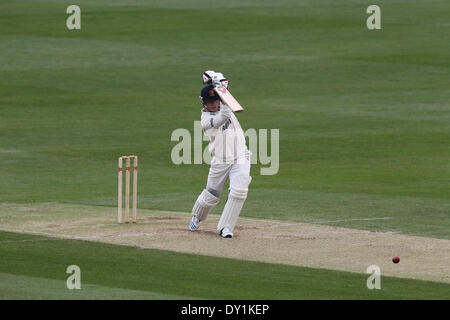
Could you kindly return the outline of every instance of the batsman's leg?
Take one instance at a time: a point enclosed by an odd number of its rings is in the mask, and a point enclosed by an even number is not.
[[[192,210],[193,216],[190,223],[190,230],[195,231],[199,226],[202,220],[206,220],[209,213],[219,202],[219,198],[210,193],[208,190],[204,189],[197,199]]]
[[[199,227],[200,223],[206,219],[210,211],[216,206],[219,201],[219,197],[221,192],[228,177],[228,174],[231,168],[231,165],[224,165],[220,164],[218,165],[211,165],[209,172],[206,189],[200,194],[195,204],[192,211],[193,216],[192,216],[189,227],[191,231],[195,231]]]
[[[250,163],[246,164],[240,164],[234,165],[230,172],[230,190],[227,201],[217,227],[219,233],[222,237],[229,238],[233,237],[233,231],[240,213],[248,194],[248,187],[252,179],[250,175]]]

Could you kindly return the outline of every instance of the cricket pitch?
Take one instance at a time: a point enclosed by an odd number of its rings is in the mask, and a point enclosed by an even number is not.
[[[313,224],[275,220],[239,218],[233,239],[223,239],[217,234],[216,227],[219,217],[213,214],[194,232],[188,231],[190,213],[147,210],[139,210],[137,224],[117,224],[115,208],[62,203],[19,204],[1,203],[0,229],[5,231],[29,233],[68,239],[75,239],[172,251],[237,259],[361,273],[366,273],[367,266],[376,265],[380,267],[382,276],[388,276],[450,283],[450,275],[448,267],[450,263],[450,240],[422,237],[400,234],[377,232]],[[391,261],[393,256],[398,256],[402,259],[397,265]]]

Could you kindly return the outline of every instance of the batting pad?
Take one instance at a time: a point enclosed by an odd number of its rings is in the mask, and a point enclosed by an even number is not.
[[[210,211],[218,204],[219,200],[220,199],[216,197],[209,192],[208,192],[205,188],[199,196],[192,210],[192,214],[197,217],[200,221],[206,220],[207,217]]]
[[[223,228],[227,228],[231,231],[233,231],[242,208],[247,197],[248,189],[248,185],[250,184],[251,178],[250,176],[239,176],[232,182],[231,186],[229,196],[220,219],[217,227],[218,231],[222,230]]]

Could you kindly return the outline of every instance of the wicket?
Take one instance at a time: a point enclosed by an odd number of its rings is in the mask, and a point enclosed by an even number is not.
[[[130,185],[130,159],[134,159],[133,190],[133,222],[136,223],[137,219],[137,177],[138,161],[138,157],[134,155],[129,156],[123,156],[119,157],[118,162],[118,223],[122,223],[122,182],[123,184],[122,173],[123,159],[126,159],[126,179],[125,202],[125,222],[128,223],[129,219]]]

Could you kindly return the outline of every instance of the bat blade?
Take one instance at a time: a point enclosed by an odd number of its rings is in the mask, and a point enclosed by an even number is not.
[[[218,94],[223,102],[228,105],[233,112],[240,112],[244,110],[242,106],[239,103],[225,87],[215,87],[214,89]]]

